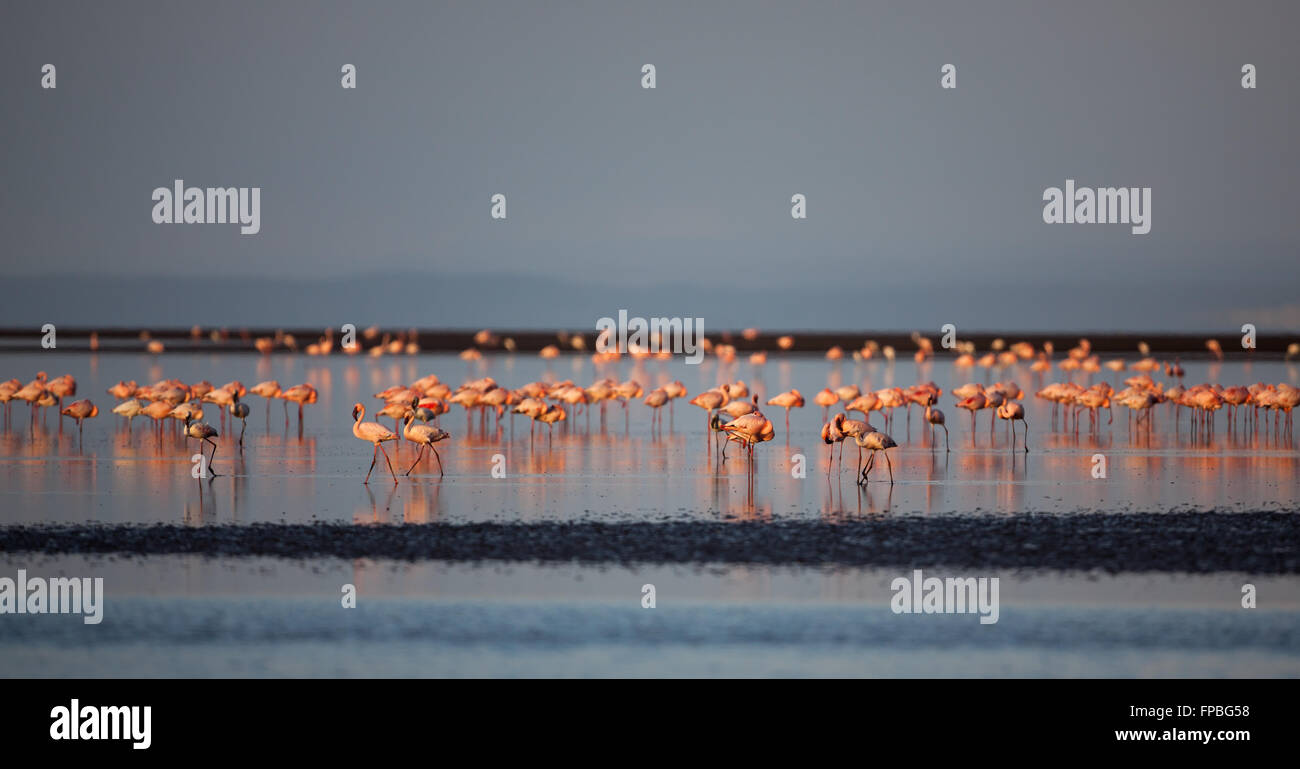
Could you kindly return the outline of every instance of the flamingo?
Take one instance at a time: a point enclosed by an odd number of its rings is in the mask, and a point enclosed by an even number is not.
[[[881,399],[876,392],[869,391],[855,398],[845,405],[844,409],[846,413],[856,411],[863,415],[864,420],[869,420],[870,411],[881,410],[883,406]]]
[[[689,401],[690,404],[700,407],[706,411],[706,436],[709,426],[710,412],[720,408],[728,403],[730,399],[726,393],[716,389],[706,391],[699,394]]]
[[[80,439],[82,432],[83,420],[87,418],[92,418],[97,416],[99,412],[98,407],[93,404],[90,400],[84,399],[72,403],[67,407],[62,410],[60,416],[69,416],[76,420]]]
[[[194,438],[202,442],[206,442],[212,445],[212,454],[208,461],[208,469],[212,477],[218,476],[214,463],[217,444],[210,439],[218,436],[217,430],[206,423],[194,421],[193,416],[186,416],[184,423],[184,433],[187,439]],[[202,443],[199,445],[202,453]]]
[[[222,426],[224,430],[224,420],[226,411],[234,404],[237,397],[237,391],[223,388],[215,388],[205,382],[200,384],[207,387],[195,386],[191,388],[191,396],[199,398],[201,402],[217,405],[222,422]]]
[[[406,415],[413,411],[412,407],[404,404],[398,401],[390,401],[381,409],[376,413],[376,417],[381,416],[386,416],[394,419],[394,432],[397,433],[400,429],[400,421],[405,419]],[[416,404],[416,399],[412,398],[408,401]],[[400,452],[400,440],[396,445]]]
[[[304,383],[292,387],[282,392],[280,397],[287,401],[292,401],[298,404],[299,427],[302,428],[303,410],[304,404],[313,404],[317,402],[318,395],[316,389],[310,384]],[[286,413],[286,427],[288,424],[288,419]]]
[[[442,478],[444,474],[440,458],[433,444],[451,437],[449,433],[441,429],[424,424],[415,424],[416,415],[413,410],[406,415],[404,437],[409,441],[419,444],[416,459],[404,475],[409,476],[411,472],[421,460],[426,446],[434,453],[439,469],[439,474]]]
[[[643,394],[643,390],[640,384],[633,380],[629,380],[618,385],[615,389],[617,396],[620,400],[625,412],[625,423],[630,424],[630,414],[627,407],[628,401],[633,398],[640,398]]]
[[[785,428],[788,436],[789,431],[789,419],[790,409],[796,407],[802,408],[805,404],[805,400],[801,394],[797,389],[792,389],[788,391],[777,395],[767,401],[766,405],[772,405],[784,408],[786,413],[785,418]]]
[[[435,398],[425,398],[427,399],[418,400],[413,410],[413,414],[415,418],[426,424],[431,420],[436,420],[439,415],[445,413],[449,410],[449,406],[446,401]]]
[[[48,382],[46,390],[57,398],[57,404],[60,410],[60,423],[62,420],[63,401],[65,397],[71,397],[75,396],[77,388],[75,378],[66,374]]]
[[[977,411],[984,408],[986,404],[986,396],[982,393],[977,393],[963,398],[956,403],[957,407],[969,410],[971,414],[972,424],[972,441],[976,431],[975,416]],[[953,394],[957,394],[955,389]]]
[[[4,415],[7,422],[9,415],[10,403],[13,399],[14,395],[21,386],[21,381],[14,379],[3,382],[0,382],[0,402],[4,407]]]
[[[673,401],[679,398],[684,398],[688,393],[686,388],[680,380],[675,380],[662,387],[669,397],[670,421],[673,415]]]
[[[145,416],[147,416],[154,420],[159,444],[161,446],[162,436],[162,421],[173,411],[174,407],[171,403],[161,400],[157,400],[152,402],[140,412]]]
[[[254,385],[249,391],[265,399],[266,403],[266,414],[269,429],[269,411],[271,400],[281,397],[281,389],[277,380],[268,380]],[[286,423],[288,423],[287,404],[287,399],[284,403]]]
[[[838,424],[839,429],[846,437],[850,437],[856,439],[874,431],[874,428],[866,421],[855,420],[847,418],[847,414],[842,414]],[[858,465],[859,472],[862,466],[862,456],[861,452],[862,446],[859,444]]]
[[[242,450],[244,434],[246,427],[246,419],[250,410],[248,404],[240,401],[240,395],[236,394],[232,396],[234,401],[228,407],[229,412],[232,416],[241,420],[241,430],[238,443]]]
[[[728,416],[732,419],[757,411],[757,395],[754,395],[752,400],[732,400],[718,410],[719,412]]]
[[[844,385],[833,391],[840,401],[847,403],[858,397],[861,393],[860,389],[855,385]]]
[[[556,422],[566,420],[567,414],[564,408],[551,404],[534,418],[536,420],[548,425],[548,442],[553,434],[553,426]]]
[[[36,378],[14,392],[13,397],[29,402],[31,429],[34,433],[35,416],[39,401],[45,396],[47,374],[43,371],[39,371]]]
[[[874,458],[877,451],[885,452],[890,478],[890,485],[894,483],[892,475],[892,464],[886,449],[897,447],[896,443],[889,435],[876,431],[872,431],[862,435],[855,435],[854,439],[860,450],[864,448],[868,449],[871,453],[867,464],[861,468],[861,474],[858,484],[865,485],[869,480],[869,473],[874,463]]]
[[[657,388],[644,398],[643,403],[653,409],[652,416],[652,428],[656,420],[660,422],[659,417],[661,407],[670,400],[666,391],[662,388]]]
[[[824,424],[821,433],[821,440],[831,447],[828,458],[828,476],[831,472],[834,456],[834,444],[838,443],[842,443],[846,436],[839,428],[839,423],[842,419],[843,415],[837,413],[836,418]]]
[[[828,413],[829,407],[839,403],[839,397],[832,391],[828,388],[824,388],[814,396],[814,403],[823,408],[823,420],[828,421],[829,417]]]
[[[726,421],[722,417],[721,412],[712,412],[709,417],[709,429],[715,433],[725,435],[726,432],[724,428]],[[725,454],[726,444],[730,438],[723,438],[721,450],[720,461],[725,460]],[[718,442],[715,439],[714,443]]]
[[[1027,436],[1028,432],[1024,409],[1022,405],[1018,402],[1013,400],[1008,400],[997,408],[996,412],[998,417],[1005,420],[1009,420],[1012,428],[1012,449],[1014,449],[1015,435],[1014,423],[1017,419],[1025,426],[1024,444],[1024,451],[1028,454]]]
[[[136,393],[137,389],[137,383],[133,380],[131,381],[120,381],[115,385],[109,388],[107,392],[119,401],[123,401],[133,397]]]
[[[942,426],[945,432],[945,453],[949,452],[949,436],[945,421],[945,416],[941,410],[934,408],[932,403],[926,405],[925,415],[925,419],[931,426],[931,441],[933,447],[934,441],[934,425]]]
[[[144,406],[139,400],[132,398],[117,405],[112,409],[112,413],[126,417],[128,426],[128,432],[130,432],[132,419],[142,413]]]
[[[388,441],[396,441],[398,436],[377,422],[362,422],[365,412],[365,406],[360,403],[355,403],[352,412],[354,423],[352,431],[356,438],[372,443],[374,447],[374,452],[371,465],[363,484],[368,485],[368,481],[377,460],[379,453],[383,452],[395,485],[398,483],[389,458],[385,450],[383,450],[382,443]]]
[[[774,438],[774,429],[770,421],[763,416],[759,411],[755,410],[739,417],[724,425],[723,428],[731,439],[737,440],[748,446],[749,468],[751,475],[754,469],[754,447],[757,443],[769,441]]]
[[[990,434],[992,435],[994,427],[996,410],[998,409],[1008,400],[1003,392],[996,388],[992,388],[986,391],[984,408],[990,409]]]

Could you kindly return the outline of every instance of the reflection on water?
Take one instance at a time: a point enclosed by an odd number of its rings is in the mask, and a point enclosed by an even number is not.
[[[363,522],[687,518],[761,521],[816,516],[831,522],[869,515],[916,513],[1202,509],[1294,509],[1297,450],[1291,431],[1219,414],[1214,430],[1196,429],[1189,415],[1158,405],[1150,422],[1135,426],[1124,408],[1101,413],[1095,430],[1086,413],[1067,424],[1046,400],[1024,398],[1031,453],[1014,450],[1008,423],[990,422],[991,411],[970,416],[952,407],[951,388],[967,381],[1014,380],[1030,394],[1044,382],[1026,369],[954,371],[946,362],[827,362],[818,358],[777,359],[765,366],[627,360],[597,368],[585,357],[488,356],[470,364],[448,355],[382,358],[220,355],[76,355],[8,354],[0,357],[0,378],[30,379],[38,369],[77,377],[79,397],[89,397],[102,407],[79,438],[75,423],[45,409],[32,425],[26,403],[11,402],[0,438],[0,495],[3,521],[164,521],[190,524],[321,519]],[[681,399],[665,410],[662,429],[651,429],[650,409],[635,401],[626,410],[616,403],[575,413],[552,429],[521,416],[485,416],[455,407],[440,420],[453,438],[438,445],[447,476],[424,464],[394,487],[380,466],[368,486],[361,484],[372,448],[351,436],[350,406],[360,400],[373,413],[382,404],[370,394],[433,372],[450,384],[489,374],[510,388],[535,380],[569,379],[584,385],[602,376],[637,379],[646,390],[679,378],[693,395],[720,382],[743,379],[762,400],[791,387],[801,389],[811,405],[792,411],[787,434],[782,410],[766,406],[778,436],[756,449],[756,473],[751,482],[743,454],[732,446],[724,463],[711,443],[704,414]],[[191,474],[197,443],[183,439],[179,423],[167,419],[160,431],[142,416],[130,427],[114,414],[106,388],[121,379],[153,381],[166,377],[195,381],[308,381],[319,389],[319,403],[307,406],[302,425],[293,410],[248,395],[251,411],[242,450],[236,441],[240,429],[207,404],[205,418],[221,432],[214,464],[221,477],[202,481]],[[875,389],[928,379],[943,387],[952,451],[916,413],[897,411],[891,433],[900,445],[891,451],[895,485],[875,471],[865,488],[855,484],[856,445],[828,448],[818,437],[823,415],[810,396],[823,387],[852,384]],[[1279,362],[1226,363],[1186,363],[1186,383],[1297,382],[1297,367]],[[414,447],[387,445],[399,474],[415,459]],[[503,456],[505,477],[493,477],[494,455]],[[1073,380],[1085,385],[1104,377],[1078,374]],[[1065,372],[1050,372],[1049,381],[1066,379]],[[1106,477],[1094,477],[1101,456]]]

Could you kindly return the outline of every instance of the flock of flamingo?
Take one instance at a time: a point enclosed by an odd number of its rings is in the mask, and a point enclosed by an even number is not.
[[[443,477],[444,472],[436,444],[452,438],[437,422],[454,404],[464,408],[470,426],[476,411],[485,427],[489,410],[498,424],[505,413],[530,417],[530,438],[538,424],[546,424],[550,436],[556,424],[576,415],[599,407],[603,422],[607,403],[617,400],[627,416],[629,402],[638,399],[651,410],[652,430],[661,424],[661,408],[689,395],[681,381],[673,381],[646,393],[637,381],[601,378],[585,388],[570,381],[528,383],[516,389],[501,386],[490,376],[467,381],[454,389],[432,373],[409,384],[394,385],[373,395],[384,404],[374,413],[393,420],[392,431],[377,421],[365,421],[366,407],[358,402],[352,407],[352,435],[373,445],[372,461],[364,480],[367,485],[382,452],[395,485],[399,480],[383,443],[405,440],[419,446],[414,462],[404,473],[409,476],[430,450]],[[1240,412],[1258,429],[1260,409],[1273,412],[1273,431],[1291,430],[1292,411],[1300,402],[1300,389],[1285,383],[1226,387],[1208,383],[1185,387],[1179,361],[1161,363],[1147,355],[1132,364],[1117,358],[1103,364],[1084,339],[1055,365],[1050,344],[1038,351],[1024,341],[977,359],[968,351],[953,360],[958,370],[972,366],[1006,366],[1033,359],[1030,369],[1039,377],[1054,366],[1065,372],[1136,371],[1118,391],[1103,380],[1086,386],[1070,381],[1046,383],[1035,396],[1051,402],[1054,427],[1059,409],[1064,415],[1064,429],[1078,431],[1081,412],[1088,411],[1091,431],[1100,430],[1100,410],[1106,409],[1113,421],[1113,404],[1129,408],[1129,423],[1150,428],[1157,404],[1171,404],[1177,421],[1184,407],[1190,411],[1193,429],[1213,430],[1216,412],[1227,407],[1229,424],[1235,427]],[[218,407],[223,430],[228,417],[242,420],[238,443],[241,453],[249,406],[243,399],[250,393],[265,399],[268,423],[272,399],[284,402],[286,429],[289,425],[288,402],[296,403],[301,431],[304,405],[317,402],[317,390],[308,382],[283,389],[272,379],[247,388],[237,380],[216,387],[207,381],[190,384],[168,378],[145,386],[123,380],[107,390],[118,401],[111,413],[124,417],[128,428],[137,415],[151,418],[160,445],[167,420],[186,437],[213,447],[207,463],[213,477],[219,430],[203,421],[205,403]],[[872,412],[879,412],[885,429],[892,429],[895,409],[904,408],[910,425],[911,406],[917,406],[929,428],[933,452],[936,427],[944,430],[946,451],[950,451],[945,414],[936,406],[944,392],[934,382],[864,391],[854,384],[820,390],[811,400],[823,409],[822,441],[832,447],[826,471],[832,472],[835,446],[851,439],[858,448],[857,483],[868,484],[877,452],[885,455],[891,485],[894,479],[888,450],[899,445],[892,436],[870,424]],[[735,380],[698,393],[687,402],[705,411],[709,453],[720,440],[719,461],[725,460],[728,443],[738,443],[746,454],[748,474],[753,475],[755,446],[774,439],[775,429],[744,382]],[[76,400],[77,382],[70,374],[51,379],[43,371],[25,385],[15,378],[0,384],[6,430],[11,422],[11,401],[28,402],[33,431],[41,408],[56,407],[61,418],[75,419],[80,437],[85,420],[98,416],[99,408],[89,399]],[[1017,445],[1016,421],[1024,425],[1023,450],[1029,452],[1022,387],[1009,380],[988,385],[973,382],[951,389],[954,405],[971,413],[971,437],[975,441],[977,412],[988,409],[991,434],[998,418],[1012,431],[1011,449]],[[784,409],[787,435],[791,409],[805,407],[804,395],[793,388],[767,399],[766,405]],[[933,354],[932,346],[918,344],[918,362]],[[875,351],[869,343],[854,357],[870,357]],[[826,356],[834,361],[843,354],[834,347]],[[1158,382],[1151,376],[1163,371],[1166,381]],[[714,345],[715,354],[725,354],[724,345]]]

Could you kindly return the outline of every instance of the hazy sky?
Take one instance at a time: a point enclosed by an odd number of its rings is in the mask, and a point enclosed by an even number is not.
[[[5,107],[0,152],[0,258],[8,276],[237,276],[306,279],[402,274],[494,273],[513,277],[500,285],[539,322],[587,325],[525,289],[531,277],[614,285],[605,315],[621,306],[618,286],[636,283],[643,314],[656,314],[656,286],[666,299],[683,283],[715,286],[763,325],[762,308],[744,308],[742,289],[791,287],[800,302],[816,302],[816,285],[858,289],[904,311],[925,306],[936,283],[980,321],[980,303],[1026,297],[1025,326],[1053,323],[1053,296],[1097,289],[1096,316],[1140,306],[1156,327],[1175,315],[1209,325],[1245,314],[1300,328],[1298,136],[1300,125],[1300,2],[1161,2],[639,2],[8,2],[0,8],[0,93]],[[1151,233],[1137,237],[1124,225],[1048,225],[1042,221],[1043,191],[1071,177],[1082,186],[1152,187]],[[233,225],[157,225],[150,192],[179,178],[196,186],[261,186],[261,233],[249,237]],[[494,193],[507,195],[508,219],[488,217]],[[808,196],[808,220],[789,216],[794,193]],[[957,66],[957,89],[940,89],[940,66]],[[57,66],[57,89],[40,88],[42,64]],[[358,67],[356,90],[339,87],[344,63]],[[1256,65],[1258,89],[1241,88],[1241,66]],[[641,66],[657,67],[657,88],[641,89]],[[113,296],[78,310],[112,316]]]

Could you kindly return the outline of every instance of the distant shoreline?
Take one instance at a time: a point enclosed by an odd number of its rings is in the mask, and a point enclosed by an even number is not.
[[[0,352],[90,352],[91,333],[97,334],[99,353],[145,353],[149,339],[163,342],[166,353],[241,353],[260,354],[255,345],[257,339],[281,339],[286,335],[294,337],[296,351],[277,343],[270,355],[301,354],[303,348],[323,336],[323,328],[203,328],[197,337],[190,328],[58,327],[58,346],[52,350],[42,349],[40,326],[0,328]],[[589,355],[595,350],[596,330],[492,330],[492,343],[476,344],[477,329],[413,329],[384,327],[372,340],[357,336],[364,355],[389,334],[409,339],[412,332],[421,353],[458,353],[471,348],[483,353],[535,353],[552,344],[564,355]],[[1191,359],[1211,357],[1204,343],[1211,335],[1188,333],[1038,332],[984,331],[958,334],[961,341],[974,343],[979,352],[989,351],[997,338],[1009,345],[1024,340],[1040,350],[1046,341],[1055,344],[1057,359],[1084,337],[1090,341],[1093,353],[1139,357],[1138,344],[1147,343],[1153,356],[1179,356]],[[846,360],[868,340],[896,349],[898,361],[909,360],[917,348],[910,331],[762,331],[748,340],[739,329],[705,333],[709,340],[733,345],[739,355],[762,351],[774,355],[823,355],[834,346],[842,348]],[[1217,334],[1226,360],[1278,359],[1300,335],[1259,334],[1256,350],[1240,350],[1238,336]],[[788,351],[779,349],[777,339],[786,335],[794,339]],[[956,352],[936,348],[934,360],[956,357]],[[580,337],[583,348],[575,350],[570,340]],[[335,329],[335,355],[341,355],[337,342],[340,333]],[[940,333],[936,330],[927,336],[937,344]],[[504,347],[506,339],[512,343],[513,351]],[[210,338],[215,330],[220,339]]]

